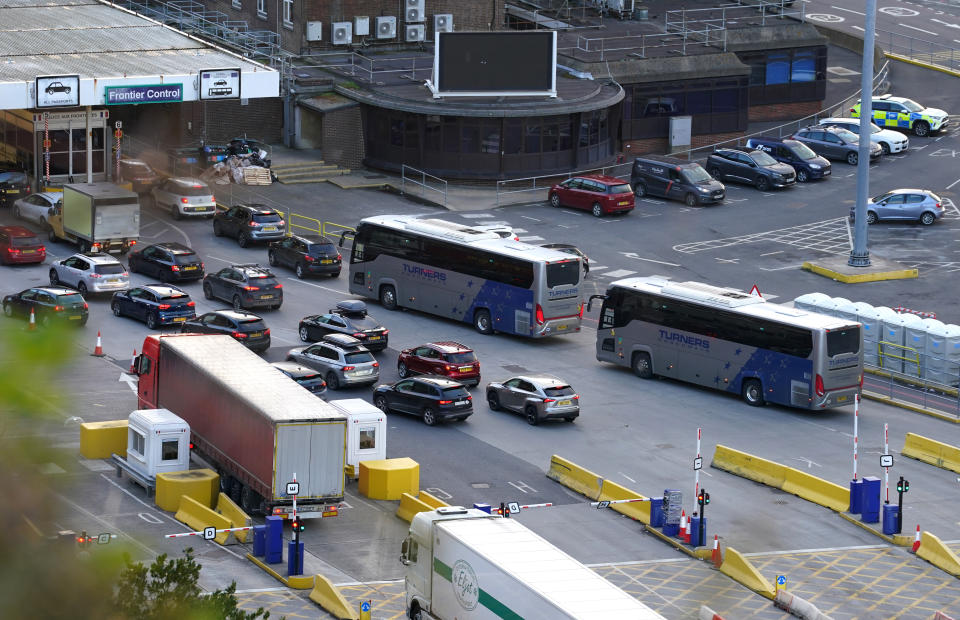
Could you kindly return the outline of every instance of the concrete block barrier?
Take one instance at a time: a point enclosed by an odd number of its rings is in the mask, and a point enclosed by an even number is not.
[[[778,488],[782,488],[785,480],[787,467],[778,463],[765,459],[719,444],[717,444],[712,463],[712,466],[761,483]]]
[[[174,512],[179,509],[181,496],[187,495],[208,508],[214,508],[219,492],[219,474],[209,469],[197,469],[186,471],[176,472],[158,473],[156,477],[156,485],[155,502],[158,507],[169,512]]]
[[[419,500],[435,509],[436,508],[449,506],[449,504],[431,494],[426,491],[421,490],[418,496]]]
[[[649,501],[636,502],[617,504],[611,504],[610,508],[619,513],[649,525],[651,521],[650,516],[650,510],[651,506]],[[600,495],[599,493],[598,501],[630,499],[646,499],[644,496],[618,484],[612,482],[608,480],[603,480]]]
[[[916,550],[916,555],[929,562],[944,571],[956,577],[960,577],[960,558],[936,536],[925,530],[922,534],[920,547]]]
[[[83,457],[89,459],[109,459],[113,453],[126,457],[128,429],[128,419],[85,423],[80,424],[80,452]]]
[[[944,469],[960,473],[960,447],[951,445],[912,433],[907,433],[905,437],[905,444],[901,454]]]
[[[189,526],[195,531],[201,531],[207,527],[214,527],[219,530],[234,527],[229,519],[187,495],[182,495],[179,508],[174,516],[177,520]],[[225,546],[228,542],[235,542],[231,532],[222,532],[217,534],[215,541]]]
[[[412,521],[413,516],[421,512],[434,510],[434,507],[427,503],[408,493],[403,493],[400,498],[400,504],[395,515],[401,518],[408,522]]]
[[[310,600],[316,603],[329,613],[335,617],[342,620],[359,620],[359,614],[357,610],[352,609],[349,603],[339,590],[329,579],[322,575],[317,574],[314,579],[314,585],[312,590],[309,595]]]
[[[760,573],[746,558],[732,547],[728,547],[723,562],[720,567],[720,571],[746,587],[769,599],[773,599],[775,594],[773,585],[765,578]]]
[[[419,490],[419,464],[410,458],[405,457],[389,459],[364,461],[359,463],[359,474],[358,489],[361,494],[372,499],[389,500],[399,500],[404,493],[416,494]]]
[[[602,477],[567,460],[557,455],[553,455],[550,462],[550,466],[547,472],[547,477],[554,480],[567,487],[580,493],[593,500],[598,500],[603,483]]]
[[[839,512],[844,512],[849,509],[850,493],[849,489],[796,469],[792,468],[785,468],[786,477],[781,488],[785,491],[807,500],[827,507]]]
[[[232,527],[247,527],[252,526],[252,520],[244,511],[225,494],[221,492],[219,495],[215,511],[227,518],[230,522]],[[252,541],[252,531],[241,531],[232,533],[239,542],[243,543],[247,542],[248,535]]]

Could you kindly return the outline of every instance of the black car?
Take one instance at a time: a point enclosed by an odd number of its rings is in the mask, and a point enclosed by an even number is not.
[[[357,338],[369,351],[377,351],[385,349],[388,345],[388,337],[389,331],[371,316],[367,315],[367,308],[364,302],[357,300],[347,300],[340,302],[326,314],[314,315],[304,317],[299,324],[299,337],[305,342],[313,342],[320,341],[326,334],[344,334]]]
[[[235,310],[216,310],[182,322],[180,333],[218,334],[229,335],[254,352],[262,352],[268,349],[271,343],[270,332],[262,318],[254,314]]]
[[[766,152],[759,150],[744,150],[733,148],[718,148],[709,155],[706,163],[706,167],[711,176],[720,181],[732,180],[736,182],[754,185],[759,191],[766,191],[772,187],[780,188],[794,185],[796,181],[796,173],[792,166],[779,162]]]
[[[182,244],[174,242],[166,242],[147,246],[143,248],[129,253],[128,258],[128,267],[131,272],[144,274],[168,282],[201,279],[204,275],[204,264],[194,250]]]
[[[431,426],[439,422],[451,419],[464,420],[473,413],[472,398],[465,387],[457,381],[443,377],[429,375],[404,379],[392,384],[380,384],[374,389],[373,398],[374,405],[386,413],[397,412],[410,413],[421,416],[426,424]]]
[[[256,264],[237,264],[207,275],[203,282],[203,292],[206,299],[220,299],[231,303],[236,310],[254,307],[267,307],[271,309],[279,309],[283,301],[282,286],[271,271]]]
[[[290,267],[294,269],[298,278],[303,278],[309,275],[317,274],[328,275],[334,278],[338,277],[341,270],[342,258],[333,242],[324,236],[306,235],[292,235],[285,238],[281,241],[275,241],[270,243],[268,255],[270,265]]]
[[[322,375],[316,370],[299,364],[295,362],[284,361],[286,362],[275,362],[271,365],[292,379],[301,386],[317,396],[321,396],[325,394],[327,388],[327,384],[324,380]]]
[[[182,323],[196,317],[195,304],[186,292],[176,287],[162,284],[150,284],[114,294],[111,303],[111,310],[116,317],[128,316],[145,322],[148,328],[154,329],[159,326]]]
[[[70,289],[59,287],[34,287],[18,293],[5,296],[2,302],[3,311],[6,316],[20,318],[29,320],[32,309],[36,323],[46,327],[55,321],[60,321],[81,326],[86,324],[89,312],[88,305],[78,292]]]
[[[237,239],[238,245],[244,248],[255,242],[264,241],[280,240],[284,237],[286,224],[278,212],[262,204],[254,204],[244,205],[240,204],[225,210],[216,210],[213,221],[213,229],[215,236],[228,236]]]
[[[11,163],[6,164],[0,163],[0,206],[7,207],[11,205],[17,200],[30,193],[30,184],[26,172]]]

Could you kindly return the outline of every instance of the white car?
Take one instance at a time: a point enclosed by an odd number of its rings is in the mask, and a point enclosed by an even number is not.
[[[65,259],[53,262],[49,274],[49,279],[52,286],[67,286],[76,289],[84,298],[90,293],[101,293],[128,290],[130,285],[128,270],[113,256],[103,253],[77,253]]]
[[[44,192],[31,194],[14,202],[13,209],[13,213],[15,217],[31,221],[45,227],[50,208],[54,207],[57,203],[61,201],[62,193],[58,192]]]
[[[512,228],[506,225],[498,224],[485,224],[481,225],[470,225],[471,229],[497,233],[501,238],[519,240],[519,237],[514,232]]]
[[[909,140],[907,136],[899,132],[887,129],[883,129],[871,122],[871,141],[880,145],[884,155],[903,152],[909,148]],[[852,118],[826,118],[819,121],[820,125],[841,127],[859,135],[860,127],[860,120]]]
[[[212,190],[204,181],[195,178],[181,177],[168,179],[151,190],[157,207],[169,209],[171,216],[175,219],[180,219],[185,216],[213,217],[216,211],[216,201]]]

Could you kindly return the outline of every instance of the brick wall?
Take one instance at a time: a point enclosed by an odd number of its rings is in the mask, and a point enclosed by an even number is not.
[[[250,98],[247,105],[243,105],[237,100],[223,101],[191,102],[182,104],[181,119],[182,142],[191,142],[200,139],[205,133],[207,142],[218,143],[243,135],[270,143],[282,143],[283,102],[281,98]],[[187,121],[191,122],[193,130],[187,130]]]
[[[764,105],[750,106],[748,113],[748,118],[750,122],[766,121],[788,121],[800,118],[817,113],[821,109],[822,101],[809,101],[807,102],[783,103]]]
[[[365,143],[360,106],[342,108],[325,113],[322,122],[322,154],[325,162],[352,169],[361,168],[365,153]]]

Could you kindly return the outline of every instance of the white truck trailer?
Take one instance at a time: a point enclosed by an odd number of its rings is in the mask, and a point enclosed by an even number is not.
[[[445,507],[415,515],[401,549],[401,561],[406,567],[406,610],[411,620],[568,620],[664,620],[662,616],[513,519],[488,514],[480,510],[457,507]]]

